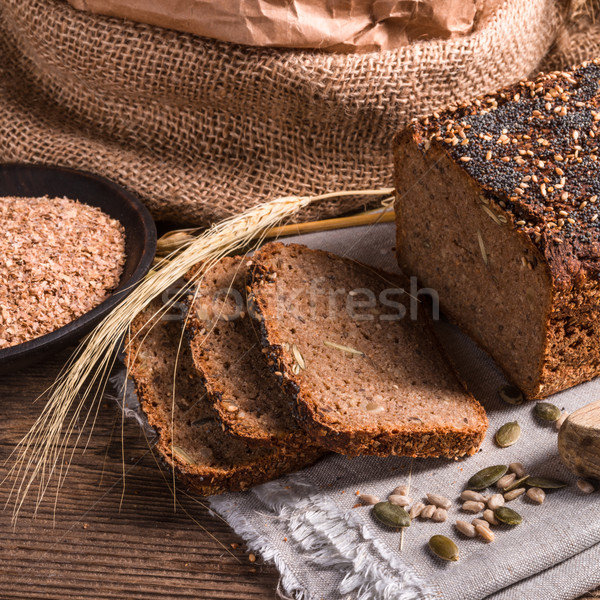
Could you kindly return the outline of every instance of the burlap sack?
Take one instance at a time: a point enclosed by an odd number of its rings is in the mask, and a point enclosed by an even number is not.
[[[3,0],[0,18],[0,158],[5,161],[45,162],[67,165],[108,175],[136,192],[146,202],[155,218],[204,225],[278,195],[311,194],[344,188],[373,188],[392,184],[390,141],[394,132],[413,117],[426,114],[443,105],[488,91],[526,76],[537,66],[555,39],[563,17],[557,0],[507,0],[485,3],[472,34],[454,40],[421,42],[386,53],[338,55],[304,51],[247,48],[122,20],[79,12],[61,0]],[[313,218],[351,210],[362,204],[359,199],[317,206],[304,216]]]

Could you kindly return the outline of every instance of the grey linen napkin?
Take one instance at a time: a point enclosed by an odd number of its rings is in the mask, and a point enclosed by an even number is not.
[[[474,395],[485,406],[491,426],[480,453],[464,460],[359,457],[352,459],[332,454],[312,467],[242,493],[211,497],[211,508],[223,516],[247,542],[249,547],[277,566],[285,593],[303,600],[374,599],[405,600],[437,598],[447,600],[570,599],[600,584],[600,516],[597,511],[599,494],[583,495],[575,485],[549,494],[543,505],[535,505],[522,496],[510,504],[524,516],[524,522],[515,528],[497,527],[495,543],[487,544],[482,539],[466,539],[455,531],[453,524],[457,518],[473,518],[460,510],[458,497],[470,475],[487,466],[521,461],[530,473],[561,478],[574,485],[576,478],[562,465],[557,452],[557,433],[554,426],[543,426],[532,416],[533,403],[511,407],[497,398],[497,389],[506,382],[490,358],[454,326],[442,320],[436,326],[440,339],[452,356]],[[355,508],[357,491],[371,493],[385,499],[393,488],[411,479],[410,497],[419,501],[429,492],[444,494],[454,501],[445,524],[417,520],[404,532],[403,548],[400,552],[400,534],[386,530],[373,521],[369,508]],[[345,255],[386,270],[397,270],[394,252],[395,226],[387,224],[301,236],[292,240]],[[552,402],[570,412],[596,399],[600,393],[600,379],[553,396]],[[431,556],[426,544],[433,534],[447,534],[459,544],[462,559],[456,563],[445,563]],[[494,445],[493,433],[508,420],[519,420],[523,435],[517,444],[503,450]]]

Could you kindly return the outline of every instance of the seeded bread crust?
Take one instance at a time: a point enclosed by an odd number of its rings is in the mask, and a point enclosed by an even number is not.
[[[186,327],[194,365],[204,381],[207,391],[220,420],[230,433],[250,443],[280,447],[286,453],[314,446],[314,442],[298,424],[292,415],[293,399],[284,392],[267,363],[267,358],[262,350],[259,324],[253,317],[247,303],[246,283],[249,276],[249,259],[242,257],[225,257],[208,272],[197,287],[191,290]]]
[[[528,399],[542,398],[600,375],[600,205],[597,200],[600,195],[600,60],[583,63],[570,71],[545,74],[531,81],[523,81],[496,94],[487,95],[414,123],[395,139],[396,182],[398,190],[405,190],[410,181],[410,199],[399,191],[397,205],[398,251],[400,266],[423,279],[424,285],[433,285],[431,275],[423,274],[419,266],[426,254],[440,252],[434,241],[419,256],[418,229],[406,224],[408,213],[432,192],[424,178],[416,176],[426,168],[440,178],[462,174],[464,186],[480,196],[483,209],[499,225],[498,235],[511,235],[523,249],[523,267],[538,272],[543,284],[536,292],[543,307],[542,326],[544,339],[537,356],[537,364],[526,379],[498,355],[498,345],[485,338],[479,327],[465,319],[459,300],[440,298],[444,311],[498,361],[508,377],[521,387]],[[465,304],[474,301],[465,293]]]
[[[149,423],[156,431],[158,438],[156,448],[162,461],[188,488],[201,495],[210,495],[233,491],[243,491],[253,486],[303,468],[315,462],[321,454],[309,448],[291,455],[269,447],[253,448],[224,432],[209,403],[200,377],[195,372],[187,346],[182,344],[177,369],[175,419],[175,441],[171,436],[172,380],[181,333],[181,322],[152,320],[154,325],[151,329],[147,324],[161,304],[156,302],[134,320],[126,350],[126,360],[140,403]],[[185,410],[177,408],[183,403]],[[186,454],[185,458],[179,448]]]
[[[268,357],[286,390],[296,400],[298,420],[319,444],[333,451],[350,456],[365,454],[382,456],[397,455],[420,457],[442,457],[455,458],[473,454],[479,449],[487,430],[487,417],[481,405],[468,393],[442,358],[437,344],[428,328],[424,326],[420,332],[426,339],[415,352],[426,352],[439,370],[440,380],[450,387],[456,411],[463,411],[470,424],[461,429],[448,425],[427,423],[426,416],[422,413],[423,421],[415,415],[415,425],[375,426],[359,422],[351,422],[339,417],[339,410],[317,394],[310,380],[310,369],[319,369],[319,364],[306,366],[306,370],[299,369],[283,323],[273,300],[272,293],[275,282],[283,283],[288,272],[287,265],[292,264],[301,271],[303,261],[309,254],[328,265],[352,264],[355,269],[353,280],[347,283],[353,287],[381,285],[381,277],[389,284],[406,288],[406,282],[398,281],[394,276],[365,267],[327,252],[313,250],[294,244],[271,243],[266,245],[254,255],[254,267],[252,273],[251,286],[254,303],[261,322],[263,341]],[[344,385],[341,375],[339,380],[332,381],[336,394],[344,401]],[[313,334],[318,337],[326,323],[316,322]],[[410,387],[410,382],[398,380],[398,385]],[[403,327],[402,323],[390,323],[387,327]],[[388,351],[393,354],[395,349],[391,346]],[[335,353],[331,360],[338,359]]]

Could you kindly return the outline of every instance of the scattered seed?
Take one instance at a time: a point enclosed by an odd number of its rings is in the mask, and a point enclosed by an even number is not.
[[[483,517],[489,524],[494,525],[498,525],[499,523],[494,514],[494,512],[490,509],[486,509],[483,513]]]
[[[400,495],[405,496],[408,494],[409,488],[407,485],[400,485],[395,488],[391,493],[391,495]]]
[[[472,524],[462,520],[458,520],[455,522],[455,526],[458,531],[467,537],[473,538],[477,535],[475,529],[475,528]]]
[[[406,510],[403,507],[392,504],[389,502],[379,502],[373,506],[373,515],[383,524],[392,528],[402,528],[410,526],[410,517]]]
[[[385,407],[373,402],[368,402],[365,408],[368,412],[375,414],[378,413],[383,412],[385,411]]]
[[[496,433],[495,438],[496,444],[502,448],[508,447],[516,443],[520,437],[521,433],[521,428],[517,421],[512,422],[505,423]]]
[[[430,549],[435,555],[444,560],[453,561],[459,561],[459,550],[454,541],[443,535],[436,535],[431,537],[428,544]]]
[[[569,413],[565,411],[561,415],[555,422],[555,429],[560,430],[564,422],[565,422],[569,415]]]
[[[446,509],[438,507],[435,511],[432,516],[432,520],[435,522],[445,522],[447,519],[448,514]]]
[[[544,491],[540,488],[534,487],[528,489],[526,493],[528,498],[534,502],[538,504],[542,504],[544,502],[546,495]]]
[[[489,527],[489,523],[482,519],[476,518],[471,521],[471,523],[474,527],[475,526],[479,524],[484,526]]]
[[[523,477],[527,474],[522,464],[518,462],[514,462],[509,464],[509,470],[516,475],[516,477]]]
[[[302,355],[300,351],[296,345],[292,343],[292,353],[296,361],[296,362],[300,369],[305,370],[306,368],[306,364]]]
[[[506,465],[495,465],[482,469],[470,478],[467,484],[467,487],[477,490],[485,489],[498,481],[501,477],[505,475],[508,469]]]
[[[489,509],[494,510],[500,506],[504,505],[505,501],[505,499],[502,494],[495,494],[491,496],[490,496],[487,501],[487,505]]]
[[[559,408],[555,405],[551,403],[547,402],[538,402],[534,409],[536,416],[540,419],[544,421],[550,422],[554,422],[558,420],[561,416],[561,412]]]
[[[460,497],[463,501],[467,501],[484,502],[486,498],[481,494],[473,490],[466,490],[461,493]]]
[[[522,523],[522,516],[515,511],[505,506],[497,508],[494,512],[494,516],[503,523],[514,526]]]
[[[517,498],[526,492],[526,488],[517,488],[515,489],[505,493],[504,496],[505,501],[511,501]]]
[[[239,409],[239,407],[231,403],[223,403],[223,408],[228,412],[233,413],[238,411]]]
[[[501,489],[504,489],[511,485],[515,480],[516,478],[516,474],[514,473],[509,473],[501,478],[496,482],[496,486]]]
[[[423,519],[431,519],[434,513],[437,508],[435,505],[426,505],[421,512],[419,516]]]
[[[359,495],[359,497],[360,501],[365,505],[374,505],[380,502],[380,500],[377,496],[370,494],[363,494]]]
[[[431,494],[427,493],[427,498],[430,503],[436,506],[447,510],[451,507],[452,503],[449,499],[443,496],[436,494]]]
[[[485,506],[484,502],[467,501],[462,504],[462,510],[467,512],[478,513],[484,510]]]
[[[526,482],[529,487],[538,487],[544,489],[558,489],[563,488],[568,486],[567,483],[560,480],[550,478],[538,477],[529,477]]]
[[[472,158],[465,156],[463,156],[459,159],[463,162],[469,162],[471,159]]]
[[[325,340],[323,343],[326,346],[355,355],[360,356],[364,356],[364,352],[355,349],[350,347]]]
[[[593,485],[587,481],[582,479],[578,479],[576,483],[576,484],[580,491],[584,493],[585,494],[589,494],[594,493],[595,489]]]
[[[254,563],[256,560],[256,556],[252,553],[250,553],[248,557],[249,561],[252,563]]]
[[[498,394],[501,400],[507,403],[514,405],[521,405],[524,401],[524,397],[521,391],[517,387],[510,385],[505,385],[498,390]]]
[[[489,543],[493,542],[495,538],[495,534],[491,530],[487,524],[485,525],[479,523],[474,526],[477,534],[481,537],[487,542]]]
[[[512,483],[504,489],[504,493],[510,492],[521,487],[528,482],[530,476],[526,475],[524,477],[520,478],[518,478]]]
[[[411,507],[409,515],[411,519],[413,519],[420,516],[422,512],[426,507],[424,503],[420,502],[417,502]]]
[[[399,506],[405,507],[410,505],[412,501],[411,498],[401,495],[391,495],[388,497],[388,501],[392,504]]]

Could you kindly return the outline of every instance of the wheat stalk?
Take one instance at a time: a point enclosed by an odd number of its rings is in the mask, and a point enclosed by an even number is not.
[[[258,245],[268,232],[315,201],[352,196],[389,196],[394,189],[386,188],[374,190],[354,190],[328,193],[316,196],[283,197],[250,209],[240,215],[223,221],[185,243],[183,249],[159,262],[127,297],[89,334],[83,340],[57,379],[47,392],[49,398],[41,413],[29,431],[18,444],[9,458],[17,457],[5,480],[12,479],[13,483],[7,502],[14,498],[13,523],[17,520],[25,499],[37,482],[36,514],[52,479],[57,476],[57,495],[68,471],[70,459],[91,416],[95,419],[98,404],[117,351],[134,318],[149,305],[154,298],[175,284],[196,264],[202,264],[188,285],[192,285],[223,257],[252,244]],[[187,290],[183,289],[160,311],[166,311]],[[68,458],[68,446],[78,426],[79,431]],[[91,404],[86,413],[84,404],[90,398]]]

